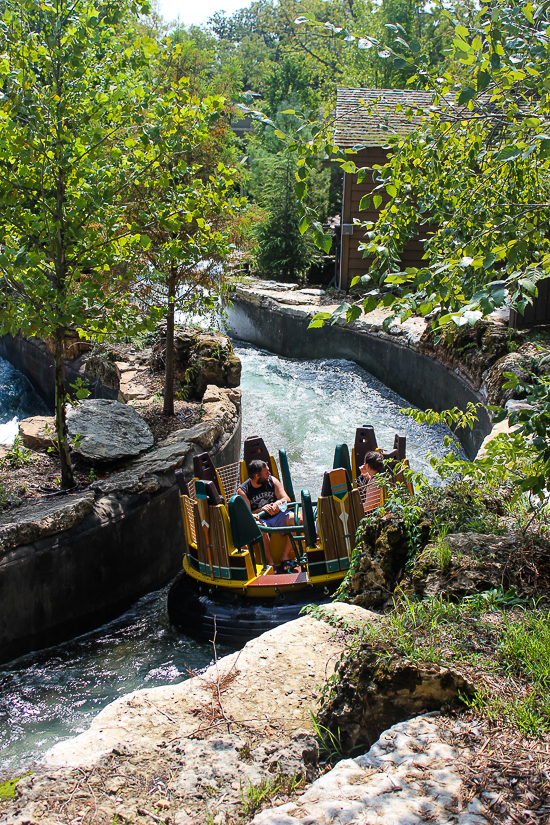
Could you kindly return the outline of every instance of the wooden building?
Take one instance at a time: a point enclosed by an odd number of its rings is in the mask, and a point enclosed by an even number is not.
[[[340,148],[357,150],[348,156],[359,167],[372,167],[386,162],[388,153],[388,136],[412,132],[418,124],[418,116],[408,119],[405,112],[409,108],[418,109],[430,106],[434,95],[430,92],[408,90],[338,89],[337,94],[335,141]],[[354,218],[363,221],[376,221],[377,213],[372,203],[368,210],[359,211],[359,204],[364,195],[371,193],[375,186],[371,172],[363,183],[358,183],[356,174],[344,173],[342,205],[339,286],[347,291],[354,277],[366,274],[372,259],[364,258],[359,246],[364,240],[362,228],[354,224]],[[403,266],[421,266],[423,246],[419,238],[407,243],[402,256]],[[389,200],[383,192],[383,204]]]

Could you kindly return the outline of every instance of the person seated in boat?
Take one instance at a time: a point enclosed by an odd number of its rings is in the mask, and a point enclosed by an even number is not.
[[[376,451],[367,451],[364,459],[364,463],[360,468],[360,475],[354,480],[357,487],[367,487],[366,496],[363,503],[365,511],[368,512],[374,509],[380,505],[380,487],[374,479],[375,475],[383,473],[385,469],[383,459],[380,453]]]
[[[263,460],[252,460],[248,466],[249,478],[239,486],[238,492],[243,498],[254,516],[259,523],[267,527],[290,527],[294,525],[294,514],[286,511],[285,505],[290,499],[280,481],[271,474],[269,466]],[[282,572],[300,572],[301,568],[294,562],[294,554],[290,538],[288,538],[279,564]],[[263,534],[264,547],[268,564],[275,566],[270,551],[270,539],[268,534]],[[258,517],[261,512],[263,517]],[[301,523],[301,515],[298,522]]]

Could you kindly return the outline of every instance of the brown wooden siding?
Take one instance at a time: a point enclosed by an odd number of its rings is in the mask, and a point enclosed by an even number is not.
[[[509,323],[510,327],[517,329],[539,325],[545,325],[550,323],[550,279],[542,279],[537,284],[538,295],[533,299],[533,304],[527,306],[523,315],[513,310],[510,311],[510,318]]]
[[[345,173],[342,208],[342,226],[340,264],[340,285],[342,289],[348,289],[354,277],[366,274],[373,258],[363,258],[363,252],[359,250],[359,245],[365,240],[362,228],[354,228],[352,236],[344,234],[343,226],[353,224],[354,219],[365,221],[376,221],[378,214],[371,203],[369,210],[358,211],[361,198],[373,192],[375,186],[371,173],[365,181],[358,183],[356,174]],[[371,168],[375,165],[381,165],[387,162],[387,150],[377,147],[371,147],[349,156],[358,166]],[[424,249],[420,240],[411,240],[406,246],[401,257],[402,266],[421,266]],[[382,206],[386,205],[389,199],[385,193],[381,193],[383,198]]]

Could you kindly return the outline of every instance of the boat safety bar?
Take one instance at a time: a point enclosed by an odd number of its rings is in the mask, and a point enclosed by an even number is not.
[[[305,530],[303,526],[267,527],[263,525],[259,525],[262,533],[273,534],[283,534],[288,535],[297,561],[304,564],[307,560],[304,543],[305,535]]]

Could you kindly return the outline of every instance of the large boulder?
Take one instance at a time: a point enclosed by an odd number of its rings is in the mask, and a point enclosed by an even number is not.
[[[114,400],[93,399],[84,401],[68,411],[67,420],[69,435],[73,442],[73,451],[88,461],[96,463],[110,463],[125,458],[135,456],[153,446],[154,441],[152,433],[148,425],[133,408]]]
[[[452,369],[457,369],[470,380],[477,389],[481,385],[483,374],[494,364],[508,353],[510,344],[516,345],[522,340],[520,335],[503,324],[494,323],[486,319],[481,319],[473,326],[466,325],[452,330],[444,335],[435,332],[431,325],[427,326],[420,340],[420,351],[430,355],[435,354],[440,362]]]
[[[409,548],[406,526],[402,520],[389,514],[382,517],[370,520],[365,524],[358,549],[362,552],[354,563],[351,575],[346,585],[346,598],[350,603],[366,609],[380,608],[390,599],[397,581],[401,578],[408,559]],[[429,532],[429,522],[421,525],[420,542],[427,543]]]
[[[457,601],[474,594],[513,590],[522,598],[542,599],[547,604],[550,585],[550,542],[543,537],[516,533],[499,535],[468,532],[452,534],[445,537],[446,555],[443,563],[436,543],[428,544],[423,552],[416,559],[411,575],[414,591],[420,597],[443,597]]]
[[[518,397],[518,392],[516,388],[503,389],[503,384],[508,383],[504,373],[512,373],[517,376],[520,381],[527,381],[529,377],[529,371],[533,365],[533,349],[531,344],[521,346],[517,351],[508,354],[498,360],[485,375],[483,384],[486,400],[489,405],[503,406],[507,401]]]
[[[241,374],[241,362],[234,352],[229,337],[223,333],[207,332],[193,327],[177,327],[175,331],[174,344],[174,379],[176,386],[190,398],[201,399],[208,385],[213,385],[224,388],[234,388],[239,386]],[[152,365],[159,370],[164,370],[166,355],[166,341],[165,330],[161,328],[160,337],[153,350]]]

